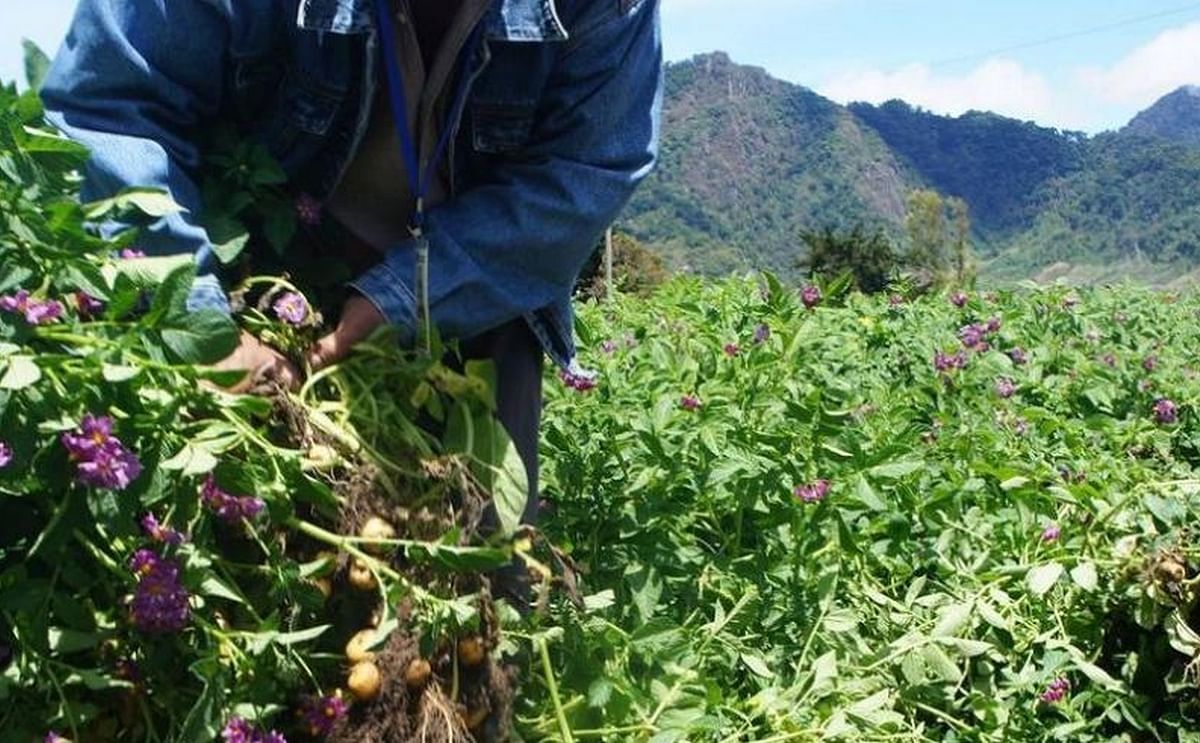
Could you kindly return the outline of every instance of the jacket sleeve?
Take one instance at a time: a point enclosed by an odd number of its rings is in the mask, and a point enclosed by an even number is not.
[[[427,214],[430,269],[429,301],[432,321],[446,337],[469,337],[549,305],[567,295],[604,229],[612,222],[656,160],[662,92],[662,57],[657,0],[630,3],[586,2],[595,22],[581,21],[564,47],[540,104],[530,143],[517,158],[504,161],[481,184],[464,191]],[[415,327],[415,250],[411,240],[390,249],[383,261],[352,283],[393,324],[411,332]]]
[[[189,299],[189,309],[213,308],[228,312],[229,304],[214,274],[216,262],[208,236],[196,220],[202,204],[194,176],[201,160],[195,140],[199,124],[218,110],[222,94],[222,70],[229,28],[216,3],[199,0],[81,0],[65,41],[55,59],[42,91],[48,119],[68,136],[90,147],[92,154],[86,170],[82,197],[89,200],[107,197],[131,185],[163,188],[187,211],[160,219],[145,232],[137,247],[152,255],[193,254],[198,265],[198,278]]]

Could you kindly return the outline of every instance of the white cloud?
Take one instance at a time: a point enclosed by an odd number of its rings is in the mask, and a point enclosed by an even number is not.
[[[992,111],[1017,118],[1041,121],[1058,121],[1070,116],[1062,98],[1056,95],[1051,84],[1041,75],[1012,60],[996,58],[984,62],[966,73],[957,75],[937,72],[928,65],[915,64],[892,70],[863,69],[838,75],[816,87],[819,91],[839,101],[863,101],[877,104],[896,97],[938,113],[957,115],[973,109]]]
[[[1130,105],[1144,108],[1162,96],[1184,85],[1200,83],[1200,21],[1163,32],[1148,43],[1136,49],[1108,68],[1086,67],[1077,71],[1076,79],[1088,94],[1108,103]]]

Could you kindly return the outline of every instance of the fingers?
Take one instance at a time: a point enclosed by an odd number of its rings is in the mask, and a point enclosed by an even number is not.
[[[340,329],[323,337],[310,349],[308,361],[313,371],[317,371],[340,361],[348,352],[351,344],[344,338],[344,331]]]
[[[273,358],[262,364],[255,372],[252,378],[250,391],[256,394],[268,394],[274,391],[273,387],[294,391],[299,387],[301,376],[296,366],[283,356],[276,354]]]

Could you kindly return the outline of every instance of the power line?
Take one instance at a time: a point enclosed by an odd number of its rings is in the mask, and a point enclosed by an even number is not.
[[[1111,23],[1054,36],[979,53],[953,58],[943,59],[929,64],[930,68],[957,64],[1047,45],[1069,40],[1180,14],[1195,10],[1200,10],[1200,3],[1193,3],[1155,13],[1138,16]]]

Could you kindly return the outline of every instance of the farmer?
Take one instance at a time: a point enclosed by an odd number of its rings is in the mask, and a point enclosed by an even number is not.
[[[359,267],[336,328],[312,347],[307,361],[314,370],[336,362],[380,325],[391,324],[409,344],[421,338],[425,308],[442,337],[461,340],[464,356],[495,360],[499,416],[518,448],[530,478],[527,522],[535,516],[543,351],[566,370],[574,365],[570,292],[601,231],[612,221],[655,161],[662,85],[658,0],[82,0],[42,92],[50,121],[91,148],[84,198],[99,199],[131,185],[163,187],[187,211],[159,220],[137,245],[151,255],[190,253],[200,269],[188,307],[230,310],[212,244],[198,218],[205,210],[197,180],[206,134],[219,122],[233,122],[243,135],[264,145],[288,173],[290,187],[309,209],[321,209],[326,247]],[[300,375],[284,356],[244,333],[240,347],[222,366],[293,385]]]

